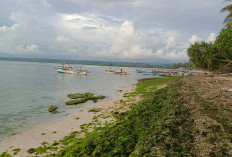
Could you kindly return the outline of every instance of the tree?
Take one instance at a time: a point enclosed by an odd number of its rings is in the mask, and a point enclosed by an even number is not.
[[[232,25],[232,4],[228,5],[220,10],[222,11],[220,12],[229,12],[227,16],[224,21],[224,23],[228,25]],[[225,2],[232,2],[232,0],[225,0]]]
[[[201,42],[197,42],[193,44],[187,49],[188,55],[190,58],[190,60],[196,68],[212,71],[231,72],[232,72],[232,26],[227,26],[226,28],[222,29],[219,35],[214,43],[208,43],[203,41]]]
[[[188,69],[192,69],[192,63],[190,62],[186,62],[184,63],[173,63],[172,67],[170,67],[174,69],[183,68],[181,67]]]
[[[221,68],[226,68],[224,69],[231,72],[232,70],[232,26],[227,26],[227,28],[222,29],[220,33],[215,42],[215,46],[216,46],[218,50],[217,55],[217,59],[221,62],[223,62],[220,64],[225,65]]]
[[[187,50],[189,58],[190,56],[190,60],[193,64],[193,66],[200,69],[213,71],[213,70],[217,69],[216,58],[216,48],[215,48],[213,43],[208,43],[204,41],[200,42],[197,42],[193,44],[192,43],[188,49]]]

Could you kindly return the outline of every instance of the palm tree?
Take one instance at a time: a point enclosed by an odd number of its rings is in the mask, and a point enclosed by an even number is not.
[[[225,19],[223,23],[230,25],[232,25],[232,4],[228,5],[220,10],[222,11],[220,12],[229,12],[229,13]],[[232,0],[225,0],[225,2],[232,2]]]

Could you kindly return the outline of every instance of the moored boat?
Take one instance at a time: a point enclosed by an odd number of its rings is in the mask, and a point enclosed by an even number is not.
[[[58,66],[56,69],[56,70],[58,73],[71,74],[84,75],[88,75],[86,74],[90,72],[86,70],[81,70],[81,66],[80,65],[80,70],[72,70],[75,68],[71,67],[68,67],[64,66],[64,63],[62,66]]]
[[[127,74],[127,72],[121,71],[117,72],[119,71],[107,70],[106,69],[106,73],[111,74],[125,75]]]
[[[128,72],[121,71],[119,72],[114,72],[114,74],[122,75],[126,75],[127,73]]]

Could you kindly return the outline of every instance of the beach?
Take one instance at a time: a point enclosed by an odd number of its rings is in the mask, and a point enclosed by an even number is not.
[[[122,91],[118,91],[117,95],[116,95],[115,99],[111,100],[103,100],[99,102],[95,105],[95,108],[101,108],[101,111],[96,113],[94,112],[89,112],[89,108],[83,109],[79,109],[73,113],[67,116],[45,124],[42,124],[35,126],[24,132],[17,134],[4,138],[0,141],[0,151],[1,153],[7,150],[8,150],[8,153],[13,154],[12,151],[13,149],[20,148],[20,152],[13,156],[20,157],[29,155],[26,150],[30,148],[35,148],[39,146],[43,142],[53,143],[56,139],[57,142],[65,136],[74,131],[79,131],[80,129],[80,125],[91,122],[93,117],[100,114],[110,114],[117,105],[119,105],[121,100],[126,99],[123,97],[124,93],[127,93],[131,91],[135,88],[135,85],[132,85],[126,89]]]

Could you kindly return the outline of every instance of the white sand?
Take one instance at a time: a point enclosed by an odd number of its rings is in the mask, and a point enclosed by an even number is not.
[[[41,143],[45,141],[51,144],[55,140],[59,141],[61,139],[65,136],[74,131],[76,131],[80,130],[80,125],[91,122],[93,117],[96,115],[103,113],[112,111],[116,103],[120,102],[121,99],[123,99],[123,93],[131,91],[134,87],[134,86],[122,92],[118,93],[117,98],[111,101],[103,101],[98,103],[95,107],[100,108],[102,108],[102,111],[95,114],[91,112],[88,112],[89,109],[84,109],[83,111],[79,110],[72,114],[57,120],[53,122],[48,122],[50,123],[35,126],[26,131],[21,134],[16,134],[16,135],[5,138],[1,141],[0,142],[0,154],[6,150],[7,149],[8,149],[10,154],[13,154],[11,150],[16,148],[20,148],[22,150],[16,155],[14,156],[18,157],[31,156],[25,151],[30,148],[34,148],[38,147]],[[74,118],[79,117],[80,119],[76,119]],[[45,133],[45,136],[40,134]],[[52,132],[56,131],[56,133]]]

